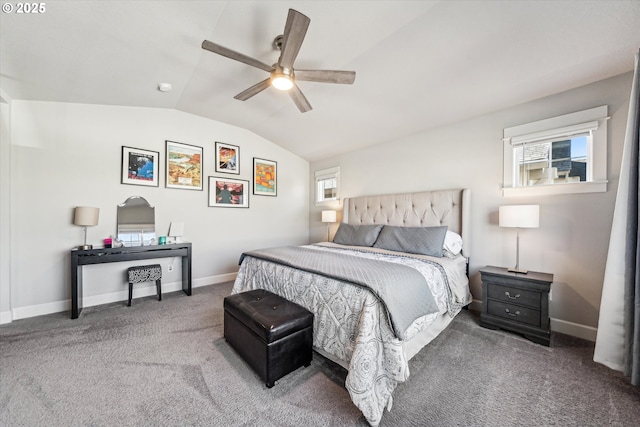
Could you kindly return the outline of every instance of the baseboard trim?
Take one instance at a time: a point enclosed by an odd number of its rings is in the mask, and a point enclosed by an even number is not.
[[[48,303],[15,308],[9,312],[4,312],[0,313],[0,324],[6,323],[10,323],[14,320],[22,319],[71,310],[71,300],[65,300]],[[83,307],[88,307],[106,304],[121,301],[126,301],[128,298],[128,288],[121,291],[85,297],[83,299]],[[235,279],[238,273],[229,273],[219,275],[200,278],[192,280],[192,288],[196,288],[231,281]],[[150,282],[148,286],[134,288],[134,299],[153,295],[157,294],[155,284]],[[162,283],[162,288],[163,294],[182,290],[182,281],[176,282]]]
[[[62,301],[57,301],[49,303],[20,307],[12,309],[12,320],[17,320],[49,314],[71,310],[71,300],[66,300]]]
[[[16,320],[43,315],[67,311],[71,310],[71,300],[66,300],[17,308],[10,311],[0,312],[0,324],[6,324]],[[595,342],[597,333],[597,328],[555,318],[551,318],[551,331],[560,333]],[[128,300],[128,289],[121,291],[87,297],[83,298],[83,306],[88,307]],[[235,280],[237,273],[228,273],[219,275],[200,278],[192,280],[192,287],[196,288]],[[148,287],[136,287],[133,299],[155,295],[156,291],[154,283],[150,283]],[[162,283],[163,293],[179,291],[183,288],[181,282]],[[482,312],[482,300],[474,300],[469,304],[469,309],[478,312]]]
[[[596,341],[597,332],[597,328],[563,320],[554,318],[551,318],[551,331],[561,333],[594,342]]]
[[[597,333],[597,328],[563,320],[554,318],[550,318],[551,331],[561,333],[590,341],[595,342]],[[470,310],[481,312],[482,310],[482,301],[474,299],[469,306]]]
[[[0,312],[0,325],[3,324],[11,323],[12,319],[12,315],[11,311],[7,311],[3,312]]]

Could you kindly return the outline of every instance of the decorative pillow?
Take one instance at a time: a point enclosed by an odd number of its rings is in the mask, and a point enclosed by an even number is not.
[[[450,258],[454,258],[461,253],[463,242],[461,236],[453,231],[447,230],[444,241],[443,248],[443,255]]]
[[[371,247],[375,242],[383,226],[384,225],[351,225],[341,222],[332,242],[346,245],[363,246]]]
[[[385,226],[381,231],[373,247],[395,251],[439,257],[443,257],[443,245],[448,226],[428,227],[407,227]]]

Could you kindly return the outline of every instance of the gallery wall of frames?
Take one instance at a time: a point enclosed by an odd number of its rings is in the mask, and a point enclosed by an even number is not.
[[[164,187],[168,189],[203,191],[206,185],[208,192],[207,202],[209,207],[240,208],[249,208],[250,194],[257,196],[277,196],[277,161],[253,156],[253,164],[241,165],[240,146],[216,141],[214,154],[205,153],[203,147],[174,141],[165,140],[164,164],[160,152],[136,147],[122,146],[121,184],[160,187],[162,165],[164,173]],[[205,176],[205,172],[214,169],[215,175]],[[243,179],[248,175],[253,179]],[[245,168],[249,168],[248,174]]]

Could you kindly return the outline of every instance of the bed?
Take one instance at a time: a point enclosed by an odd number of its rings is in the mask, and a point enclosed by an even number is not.
[[[409,377],[408,361],[450,324],[455,315],[471,301],[467,273],[468,269],[470,193],[465,189],[346,198],[343,203],[343,218],[333,241],[296,247],[274,248],[246,252],[242,255],[240,267],[232,292],[237,293],[259,288],[269,290],[303,306],[314,313],[314,350],[348,370],[345,385],[354,404],[360,409],[371,426],[378,426],[385,408],[391,409],[395,387]]]

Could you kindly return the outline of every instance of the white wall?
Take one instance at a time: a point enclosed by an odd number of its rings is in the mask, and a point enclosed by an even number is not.
[[[11,232],[10,202],[11,198],[11,177],[10,173],[11,169],[10,113],[10,100],[4,93],[0,92],[0,209],[0,324],[9,322],[11,319],[11,293],[10,284],[11,266],[10,262],[11,244],[10,236]]]
[[[232,279],[238,268],[237,262],[242,251],[261,247],[308,243],[308,162],[246,130],[173,110],[44,102],[12,101],[11,106],[11,304],[12,319],[70,309],[70,249],[83,242],[83,228],[72,225],[74,207],[82,205],[100,207],[99,225],[88,229],[88,243],[100,246],[103,238],[116,234],[116,206],[134,195],[145,197],[155,209],[157,235],[166,235],[171,221],[185,221],[185,240],[193,243],[193,269],[194,287]],[[253,156],[278,161],[278,197],[250,196],[250,209],[208,207],[207,177],[213,175],[252,181]],[[204,192],[164,188],[165,139],[203,147]],[[125,269],[137,263],[116,263],[84,267],[84,306],[126,299]],[[160,155],[160,187],[148,187],[120,184],[122,145],[158,151]],[[240,149],[240,175],[216,174],[214,162],[215,141],[238,145]],[[170,274],[166,268],[174,259],[159,260],[163,267],[163,289],[180,289],[180,259],[174,261],[174,271]],[[154,293],[151,282],[147,288],[134,290],[134,296]]]
[[[540,228],[521,232],[520,267],[554,274],[551,305],[552,329],[594,340],[615,197],[619,174],[631,83],[631,72],[574,90],[466,121],[313,163],[310,169],[310,208],[311,240],[325,240],[326,227],[319,221],[322,208],[313,206],[313,174],[315,170],[336,166],[341,166],[341,198],[365,195],[456,188],[470,188],[472,201],[471,289],[475,300],[481,300],[481,284],[478,270],[486,265],[511,266],[515,264],[515,230],[500,229],[497,224],[497,209],[502,204],[540,204]],[[502,175],[502,133],[504,128],[606,104],[609,106],[608,141],[608,188],[606,193],[507,199],[501,197]]]

